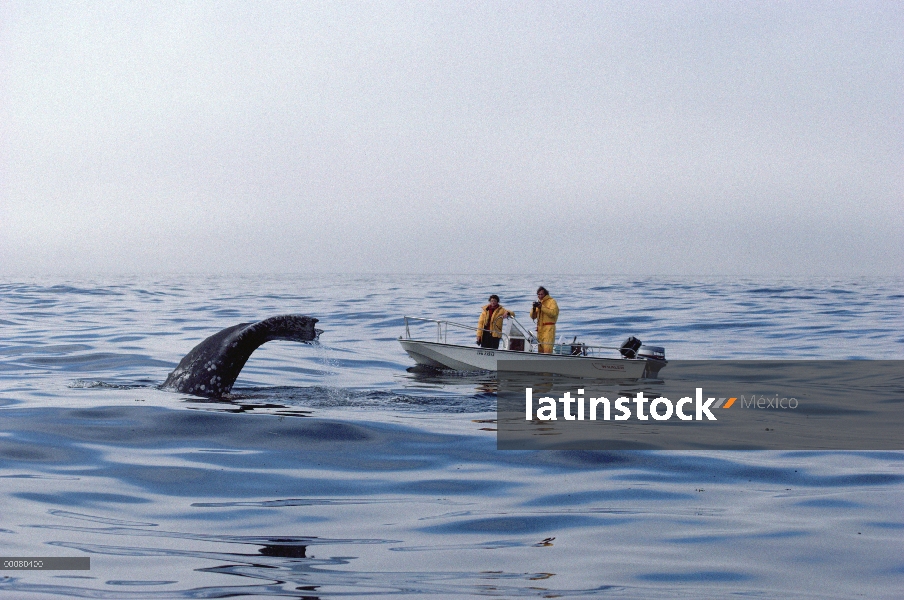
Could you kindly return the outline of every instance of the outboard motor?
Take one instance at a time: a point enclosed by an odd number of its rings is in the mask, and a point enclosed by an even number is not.
[[[644,378],[657,378],[660,370],[667,365],[667,361],[665,357],[665,351],[664,347],[643,345],[637,351],[637,357],[647,361]]]
[[[623,357],[629,359],[639,358],[646,361],[646,365],[644,373],[644,378],[657,378],[660,370],[668,364],[665,358],[665,351],[663,347],[655,346],[643,345],[641,341],[632,335],[624,342],[619,350]]]
[[[632,359],[637,356],[637,350],[642,346],[642,342],[634,336],[630,336],[622,345],[619,351],[624,358]]]

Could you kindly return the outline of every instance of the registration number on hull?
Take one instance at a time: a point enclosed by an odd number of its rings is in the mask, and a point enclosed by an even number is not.
[[[495,355],[493,351],[478,351],[477,354],[483,356],[493,356]]]

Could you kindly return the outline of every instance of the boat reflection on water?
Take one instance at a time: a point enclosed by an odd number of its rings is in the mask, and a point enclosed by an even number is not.
[[[471,387],[479,394],[495,394],[498,390],[498,381],[496,373],[487,371],[455,371],[447,369],[443,369],[422,365],[416,365],[405,369],[411,380],[418,383],[441,388],[452,385],[456,386]]]

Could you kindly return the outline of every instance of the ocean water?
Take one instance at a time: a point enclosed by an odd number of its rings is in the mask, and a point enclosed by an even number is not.
[[[5,281],[0,286],[0,552],[5,557],[90,556],[89,571],[1,571],[0,596],[14,598],[132,598],[539,597],[723,597],[904,598],[904,452],[610,452],[496,451],[494,379],[488,375],[419,373],[397,343],[405,314],[474,323],[487,295],[495,293],[524,320],[537,283],[547,285],[562,308],[558,332],[614,346],[630,335],[665,348],[670,359],[904,359],[903,279],[689,279],[604,277],[348,276],[278,277],[149,276]],[[252,355],[228,400],[212,401],[156,389],[185,352],[223,327],[285,313],[301,313],[320,318],[320,344],[268,343]]]

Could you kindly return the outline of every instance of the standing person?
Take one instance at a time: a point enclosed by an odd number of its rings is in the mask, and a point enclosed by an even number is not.
[[[499,298],[496,294],[489,296],[489,304],[484,306],[480,316],[477,328],[477,344],[485,348],[498,349],[502,333],[503,319],[514,316],[514,313],[505,309],[499,305]]]
[[[555,326],[559,313],[559,308],[556,302],[549,294],[545,287],[540,286],[537,291],[538,301],[534,302],[530,316],[537,324],[537,329],[539,348],[538,346],[539,353],[552,353],[553,345],[555,338]]]

